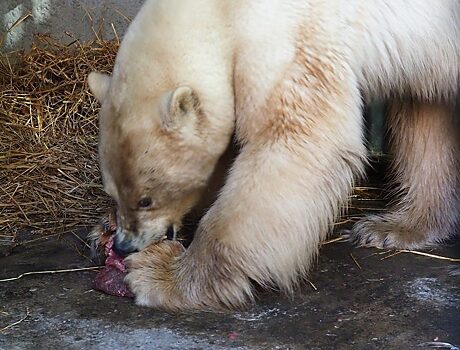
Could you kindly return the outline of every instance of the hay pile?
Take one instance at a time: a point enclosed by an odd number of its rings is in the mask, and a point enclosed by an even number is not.
[[[16,54],[12,64],[12,56],[2,56],[0,62],[0,242],[14,241],[18,232],[24,229],[37,233],[63,233],[79,227],[92,225],[111,204],[102,190],[97,160],[97,120],[99,105],[88,91],[86,81],[88,73],[93,70],[111,72],[118,47],[117,41],[106,41],[98,40],[84,44],[76,41],[69,45],[64,45],[47,36],[37,36],[36,43],[29,52]]]

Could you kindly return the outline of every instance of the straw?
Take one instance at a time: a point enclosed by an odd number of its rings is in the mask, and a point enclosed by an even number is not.
[[[38,35],[30,51],[0,56],[0,239],[14,240],[18,232],[26,229],[35,233],[53,234],[73,231],[78,228],[92,226],[112,204],[102,190],[97,157],[97,120],[99,105],[87,89],[86,78],[92,70],[111,72],[118,47],[118,40],[111,41],[95,40],[84,44],[76,40],[70,45],[66,45],[48,36]]]

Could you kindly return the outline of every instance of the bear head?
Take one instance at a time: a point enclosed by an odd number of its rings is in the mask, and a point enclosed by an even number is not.
[[[115,238],[115,251],[125,254],[142,249],[151,243],[162,239],[168,231],[175,232],[180,229],[182,218],[199,200],[224,148],[214,145],[210,136],[209,120],[201,103],[199,94],[190,86],[180,86],[164,91],[152,91],[148,89],[132,89],[122,74],[112,76],[94,72],[88,76],[88,84],[93,94],[101,104],[99,120],[99,157],[104,187],[105,191],[116,201],[118,226]]]

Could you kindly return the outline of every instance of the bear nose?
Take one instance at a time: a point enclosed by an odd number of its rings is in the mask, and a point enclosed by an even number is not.
[[[115,235],[113,247],[113,249],[118,256],[124,257],[133,252],[137,250],[131,245],[130,241],[126,240],[120,240],[117,235]]]
[[[173,226],[169,226],[171,227],[168,227],[166,234],[167,239],[170,240],[176,240],[176,232]]]

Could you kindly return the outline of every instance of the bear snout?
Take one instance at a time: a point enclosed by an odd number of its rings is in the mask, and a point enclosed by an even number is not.
[[[129,239],[123,238],[125,239],[120,239],[120,235],[116,234],[114,238],[114,242],[113,249],[115,253],[123,257],[124,257],[138,250],[137,249],[134,245],[133,245],[131,240]]]

